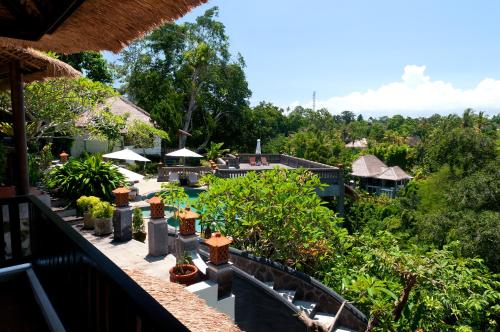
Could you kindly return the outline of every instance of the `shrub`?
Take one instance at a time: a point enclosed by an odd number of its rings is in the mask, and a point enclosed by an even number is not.
[[[136,207],[133,211],[132,225],[133,229],[133,233],[142,232],[144,232],[144,223],[141,209]]]
[[[285,263],[297,268],[303,268],[305,272],[314,271],[325,258],[335,252],[341,237],[345,236],[345,231],[336,225],[342,220],[336,216],[334,212],[328,209],[316,193],[316,188],[321,186],[319,178],[304,169],[292,170],[276,169],[260,173],[250,172],[244,177],[229,179],[223,179],[212,177],[205,178],[209,183],[207,192],[200,194],[197,207],[203,211],[201,226],[208,227],[215,222],[215,228],[223,233],[233,237],[234,246],[252,253]]]
[[[114,210],[113,206],[110,203],[106,202],[100,202],[98,203],[92,207],[91,212],[93,218],[110,218],[113,216]]]
[[[82,195],[91,196],[96,196],[102,199],[109,201],[113,199],[112,191],[124,183],[124,177],[113,164],[103,161],[99,156],[91,156],[83,160],[71,159],[61,166],[55,167],[48,173],[47,186],[51,189],[58,189],[60,195],[74,200]]]
[[[185,205],[189,202],[189,198],[185,191],[182,187],[177,184],[173,183],[165,183],[161,185],[162,190],[159,195],[165,205],[169,205],[174,206],[178,211],[182,207],[180,206]]]
[[[82,213],[86,212],[90,212],[92,208],[100,202],[100,198],[93,196],[81,196],[76,202],[78,210]]]

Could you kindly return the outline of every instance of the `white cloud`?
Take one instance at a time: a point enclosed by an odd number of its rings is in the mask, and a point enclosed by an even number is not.
[[[347,109],[367,116],[376,116],[400,114],[412,116],[429,115],[436,113],[444,114],[455,113],[460,113],[466,108],[470,107],[480,111],[485,111],[490,114],[497,114],[500,110],[500,80],[485,78],[472,89],[466,90],[455,88],[451,83],[437,80],[433,81],[430,77],[425,75],[426,66],[406,65],[400,81],[383,85],[376,89],[363,92],[353,92],[344,96],[336,96],[326,100],[317,100],[317,108],[325,107],[335,114]],[[312,107],[312,101],[302,104],[308,107]],[[294,106],[299,103],[293,102]]]

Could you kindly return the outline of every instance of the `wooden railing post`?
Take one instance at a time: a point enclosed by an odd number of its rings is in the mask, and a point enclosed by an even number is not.
[[[21,70],[21,65],[20,61],[12,61],[9,66],[9,74],[11,94],[11,99],[13,119],[13,126],[16,162],[17,173],[16,182],[17,195],[25,195],[29,193],[28,157],[27,152],[26,127],[25,120],[24,100],[23,95],[23,76]]]

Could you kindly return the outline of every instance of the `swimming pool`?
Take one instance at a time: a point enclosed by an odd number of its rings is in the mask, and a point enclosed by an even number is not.
[[[189,204],[193,211],[200,212],[191,207],[197,202],[200,193],[204,192],[206,189],[194,188],[184,188],[185,191],[189,198]],[[178,228],[179,224],[178,220],[174,216],[174,208],[166,206],[165,209],[165,217],[167,220],[168,224],[174,227]],[[150,207],[149,206],[141,208],[143,217],[150,218]],[[196,220],[196,231],[201,233],[201,228],[199,224],[199,220]],[[158,193],[156,192],[146,195],[147,199],[154,197]],[[182,204],[182,208],[186,207]]]

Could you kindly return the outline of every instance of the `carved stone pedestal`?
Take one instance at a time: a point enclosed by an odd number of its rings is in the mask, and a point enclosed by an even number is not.
[[[132,239],[132,212],[131,208],[127,206],[128,207],[116,207],[113,218],[114,240],[117,241],[128,241]]]
[[[149,255],[154,256],[168,255],[168,242],[169,238],[168,233],[168,224],[165,218],[160,219],[151,219],[148,223],[148,235],[147,233],[148,243]]]
[[[207,265],[207,278],[217,283],[218,285],[218,300],[222,299],[226,297],[231,296],[233,275],[233,272],[231,268],[231,263],[228,263],[220,265],[215,265],[209,262]]]

